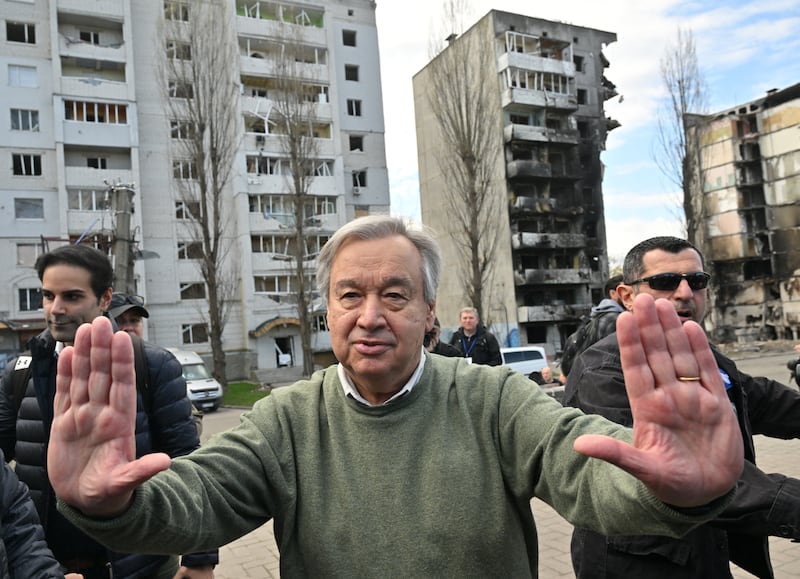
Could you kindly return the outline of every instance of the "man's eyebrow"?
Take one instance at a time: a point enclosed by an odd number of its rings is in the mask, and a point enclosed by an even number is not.
[[[414,285],[413,280],[408,276],[397,275],[399,276],[389,276],[382,278],[381,283],[382,287],[400,286],[410,288]],[[355,287],[360,287],[359,282],[354,279],[341,279],[335,282],[333,286],[336,289]]]

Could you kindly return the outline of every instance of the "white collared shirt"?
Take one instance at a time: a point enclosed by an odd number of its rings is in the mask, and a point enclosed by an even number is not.
[[[349,378],[341,363],[339,363],[337,369],[338,376],[342,385],[345,395],[353,398],[363,404],[371,407],[375,405],[367,401],[358,391]],[[420,362],[415,371],[410,378],[401,389],[385,402],[383,404],[389,403],[410,392],[418,382],[420,378],[424,368],[426,358],[424,348],[423,348]]]

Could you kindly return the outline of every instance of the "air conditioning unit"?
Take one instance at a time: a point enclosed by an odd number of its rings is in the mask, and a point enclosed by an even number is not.
[[[353,189],[353,194],[356,195],[360,195],[361,191],[361,188],[357,186],[354,186]]]

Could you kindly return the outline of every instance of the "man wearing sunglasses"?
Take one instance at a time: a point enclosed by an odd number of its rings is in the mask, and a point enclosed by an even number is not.
[[[800,539],[800,481],[777,474],[765,474],[756,467],[752,434],[759,433],[782,438],[800,437],[800,394],[772,380],[752,377],[739,372],[733,361],[713,349],[717,365],[738,420],[745,451],[745,468],[733,503],[717,520],[699,527],[679,540],[660,536],[606,536],[581,528],[575,528],[571,545],[573,565],[577,579],[616,577],[681,578],[730,578],[730,560],[759,578],[773,578],[768,549],[768,535]],[[626,256],[623,267],[623,283],[616,288],[626,308],[632,311],[634,298],[642,292],[671,302],[681,320],[701,323],[705,315],[709,274],[705,272],[703,256],[690,242],[675,237],[655,237],[639,243]],[[567,379],[564,403],[628,426],[633,422],[622,372],[616,334],[611,334],[578,356]],[[697,376],[680,377],[689,389],[697,386]]]

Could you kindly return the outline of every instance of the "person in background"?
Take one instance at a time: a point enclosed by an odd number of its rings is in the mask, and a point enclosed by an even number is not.
[[[461,353],[456,348],[445,342],[441,341],[441,329],[438,317],[435,318],[433,328],[425,334],[423,345],[429,352],[449,357],[460,357]]]
[[[144,306],[144,300],[141,296],[114,292],[112,296],[108,312],[109,316],[114,319],[119,330],[131,333],[143,339],[143,318],[149,318],[149,313]]]
[[[653,532],[677,535],[714,516],[729,501],[742,466],[742,443],[702,329],[689,323],[682,328],[673,308],[640,295],[636,312],[620,319],[625,374],[632,378],[637,421],[632,431],[599,417],[564,408],[519,373],[430,354],[422,347],[424,334],[433,327],[442,256],[434,237],[426,229],[387,215],[371,215],[345,223],[327,242],[318,256],[317,287],[326,304],[332,349],[339,362],[259,401],[235,428],[220,434],[192,454],[172,460],[164,455],[133,456],[133,376],[131,338],[101,318],[79,329],[74,348],[66,348],[59,358],[58,389],[48,462],[61,513],[108,545],[150,552],[207,548],[227,543],[274,519],[282,577],[532,577],[538,573],[537,535],[529,500],[537,495],[574,523],[615,533]],[[677,376],[702,376],[690,391]]]
[[[477,309],[473,307],[464,307],[460,313],[460,321],[461,327],[455,331],[450,341],[450,345],[454,346],[459,351],[461,356],[465,358],[471,363],[495,366],[502,364],[502,359],[498,342],[495,336],[489,332],[481,322]]]
[[[48,477],[46,458],[50,440],[57,375],[57,360],[64,348],[73,344],[79,326],[99,318],[108,319],[106,311],[111,301],[113,272],[110,261],[105,254],[87,245],[64,245],[39,256],[35,265],[42,287],[42,298],[46,329],[28,342],[30,356],[21,356],[6,367],[0,391],[0,446],[7,460],[16,460],[16,474],[29,488],[46,536],[47,543],[57,560],[69,571],[82,573],[87,579],[112,576],[117,579],[148,577],[170,579],[180,571],[179,577],[211,579],[218,559],[218,552],[184,554],[182,568],[177,556],[132,554],[128,551],[112,552],[67,521],[56,509],[56,497]],[[145,341],[143,348],[147,372],[146,391],[141,393],[134,385],[131,411],[135,418],[135,437],[130,447],[139,456],[159,451],[174,456],[187,454],[198,448],[200,443],[192,415],[181,366],[171,353]],[[15,390],[17,372],[27,372],[21,391]]]
[[[721,377],[739,425],[737,434],[744,446],[745,467],[733,501],[716,520],[698,527],[681,539],[646,534],[624,535],[594,531],[577,526],[573,534],[571,548],[574,571],[578,579],[629,577],[684,579],[731,577],[729,560],[761,579],[773,577],[766,538],[771,535],[800,540],[800,481],[780,474],[765,474],[755,466],[754,433],[785,439],[800,437],[800,393],[774,381],[741,373],[733,361],[713,349],[714,369]],[[632,248],[624,260],[624,282],[618,286],[619,295],[628,311],[636,312],[640,297],[647,295],[670,304],[684,325],[701,323],[706,313],[707,286],[711,276],[705,272],[703,255],[691,242],[676,237],[655,237],[643,241]],[[620,352],[623,338],[612,333],[583,352],[576,360],[567,378],[564,403],[628,426],[635,422],[626,388],[631,387],[622,367]],[[687,388],[694,388],[698,375],[684,377]]]
[[[625,310],[618,294],[617,288],[624,278],[621,274],[610,277],[604,287],[607,297],[602,299],[597,305],[592,307],[589,318],[583,321],[577,330],[569,336],[560,362],[561,376],[561,382],[565,383],[575,358],[597,341],[616,331],[616,318]]]
[[[561,383],[554,378],[552,370],[549,366],[545,366],[539,371],[534,371],[529,374],[529,379],[534,381],[541,386],[559,385]]]

